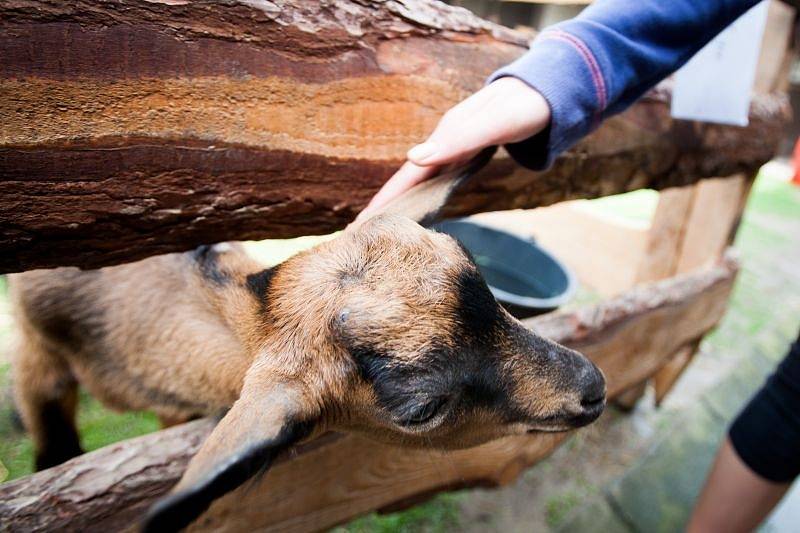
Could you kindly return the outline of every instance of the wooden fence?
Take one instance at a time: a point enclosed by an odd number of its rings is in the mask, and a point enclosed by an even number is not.
[[[432,0],[309,2],[94,0],[7,0],[0,7],[0,273],[67,265],[102,267],[222,240],[276,238],[331,232],[346,225],[401,161],[407,148],[425,137],[445,110],[481,85],[491,71],[525,52],[525,36]],[[623,114],[612,119],[542,173],[520,169],[503,153],[445,208],[450,216],[515,208],[552,207],[519,214],[538,238],[575,268],[582,280],[609,298],[598,304],[528,320],[530,328],[590,356],[607,375],[610,396],[629,406],[652,380],[660,401],[689,362],[701,338],[722,318],[737,270],[735,258],[726,251],[755,173],[774,153],[789,112],[785,96],[758,93],[751,106],[750,125],[742,128],[671,120],[669,84],[662,84]],[[435,452],[399,449],[351,435],[329,434],[288,454],[256,485],[242,488],[215,503],[190,529],[224,531],[310,531],[323,529],[373,509],[397,509],[451,487],[507,484],[526,467],[550,453],[566,436],[547,434],[502,439],[470,450]],[[0,486],[0,530],[117,530],[130,526],[147,506],[171,487],[214,423],[205,419],[112,445],[48,470]],[[663,190],[652,224],[638,231],[589,218],[561,201],[610,195],[643,188]]]

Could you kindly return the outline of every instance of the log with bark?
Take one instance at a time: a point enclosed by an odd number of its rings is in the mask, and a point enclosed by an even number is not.
[[[226,1],[150,0],[6,0],[0,4],[0,227],[0,273],[61,265],[100,267],[222,240],[276,238],[329,232],[343,227],[403,160],[405,150],[426,136],[446,109],[481,86],[489,72],[525,52],[525,39],[519,34],[433,0]],[[644,187],[662,188],[712,176],[752,171],[772,156],[788,107],[783,97],[760,96],[752,106],[750,127],[738,128],[673,121],[669,115],[669,88],[664,85],[560,158],[551,170],[541,173],[525,171],[502,156],[450,204],[448,214],[545,205],[571,198],[601,196]]]
[[[472,449],[447,452],[397,448],[354,435],[328,434],[285,455],[261,480],[245,486],[217,501],[190,529],[207,531],[318,531],[374,509],[394,509],[448,488],[499,485],[510,482],[525,468],[552,452],[566,434],[541,434],[501,439]],[[211,420],[201,420],[106,447],[34,475],[0,485],[0,529],[14,531],[117,531],[135,523],[147,507],[177,481],[188,461],[214,426]],[[575,311],[565,311],[528,320],[526,324],[539,333],[582,351],[602,368],[607,377],[609,394],[612,398],[646,378],[712,328],[723,316],[738,265],[729,257],[714,268],[639,287],[603,303]]]

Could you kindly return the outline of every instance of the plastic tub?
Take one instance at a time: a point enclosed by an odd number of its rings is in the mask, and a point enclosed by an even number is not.
[[[454,236],[470,251],[495,298],[515,317],[524,318],[552,311],[567,302],[574,294],[576,287],[575,278],[566,266],[532,240],[523,239],[507,232],[480,225],[463,219],[442,222],[434,226],[436,230]]]

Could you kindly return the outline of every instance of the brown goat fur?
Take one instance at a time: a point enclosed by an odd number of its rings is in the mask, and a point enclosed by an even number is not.
[[[499,306],[466,251],[449,236],[424,229],[409,218],[388,213],[347,229],[336,239],[299,254],[276,267],[266,268],[249,257],[239,244],[203,246],[194,251],[151,258],[136,263],[87,272],[68,268],[11,275],[11,294],[23,341],[13,360],[16,397],[23,420],[35,440],[38,468],[49,467],[81,452],[73,422],[78,382],[110,408],[153,411],[168,424],[206,415],[224,415],[170,495],[153,507],[145,525],[149,531],[177,530],[195,519],[212,501],[267,468],[276,455],[297,442],[332,429],[356,431],[399,445],[450,448],[472,446],[500,436],[538,430],[565,430],[592,422],[603,410],[605,391],[602,373],[581,355],[531,333]],[[423,208],[416,219],[429,216]]]

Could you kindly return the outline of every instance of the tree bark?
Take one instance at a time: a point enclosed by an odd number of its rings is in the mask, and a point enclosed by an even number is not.
[[[446,109],[481,86],[490,72],[525,52],[523,36],[433,0],[226,1],[142,0],[8,0],[0,4],[0,224],[0,273],[64,265],[100,267],[223,240],[280,238],[334,231],[344,226],[401,163],[406,149],[424,138]],[[738,128],[673,121],[669,116],[669,88],[664,86],[606,125],[564,156],[546,173],[529,172],[500,157],[450,203],[447,214],[545,205],[572,198],[601,196],[644,187],[660,188],[689,183],[704,177],[751,171],[772,157],[788,107],[783,97],[760,97],[752,107],[750,127]]]
[[[278,462],[258,484],[246,486],[217,501],[190,529],[221,531],[318,531],[374,509],[411,502],[447,488],[471,486],[495,486],[511,482],[525,468],[546,456],[565,438],[565,434],[543,434],[500,439],[472,449],[446,452],[391,447],[356,435],[329,434],[300,447]],[[200,420],[109,446],[36,474],[0,486],[0,529],[12,531],[116,531],[135,524],[145,509],[175,483],[213,425],[212,421]],[[527,320],[525,324],[539,333],[585,353],[604,371],[611,398],[660,369],[680,348],[709,331],[723,316],[737,269],[736,262],[728,258],[713,269],[642,286],[597,305],[573,311],[560,312]]]

